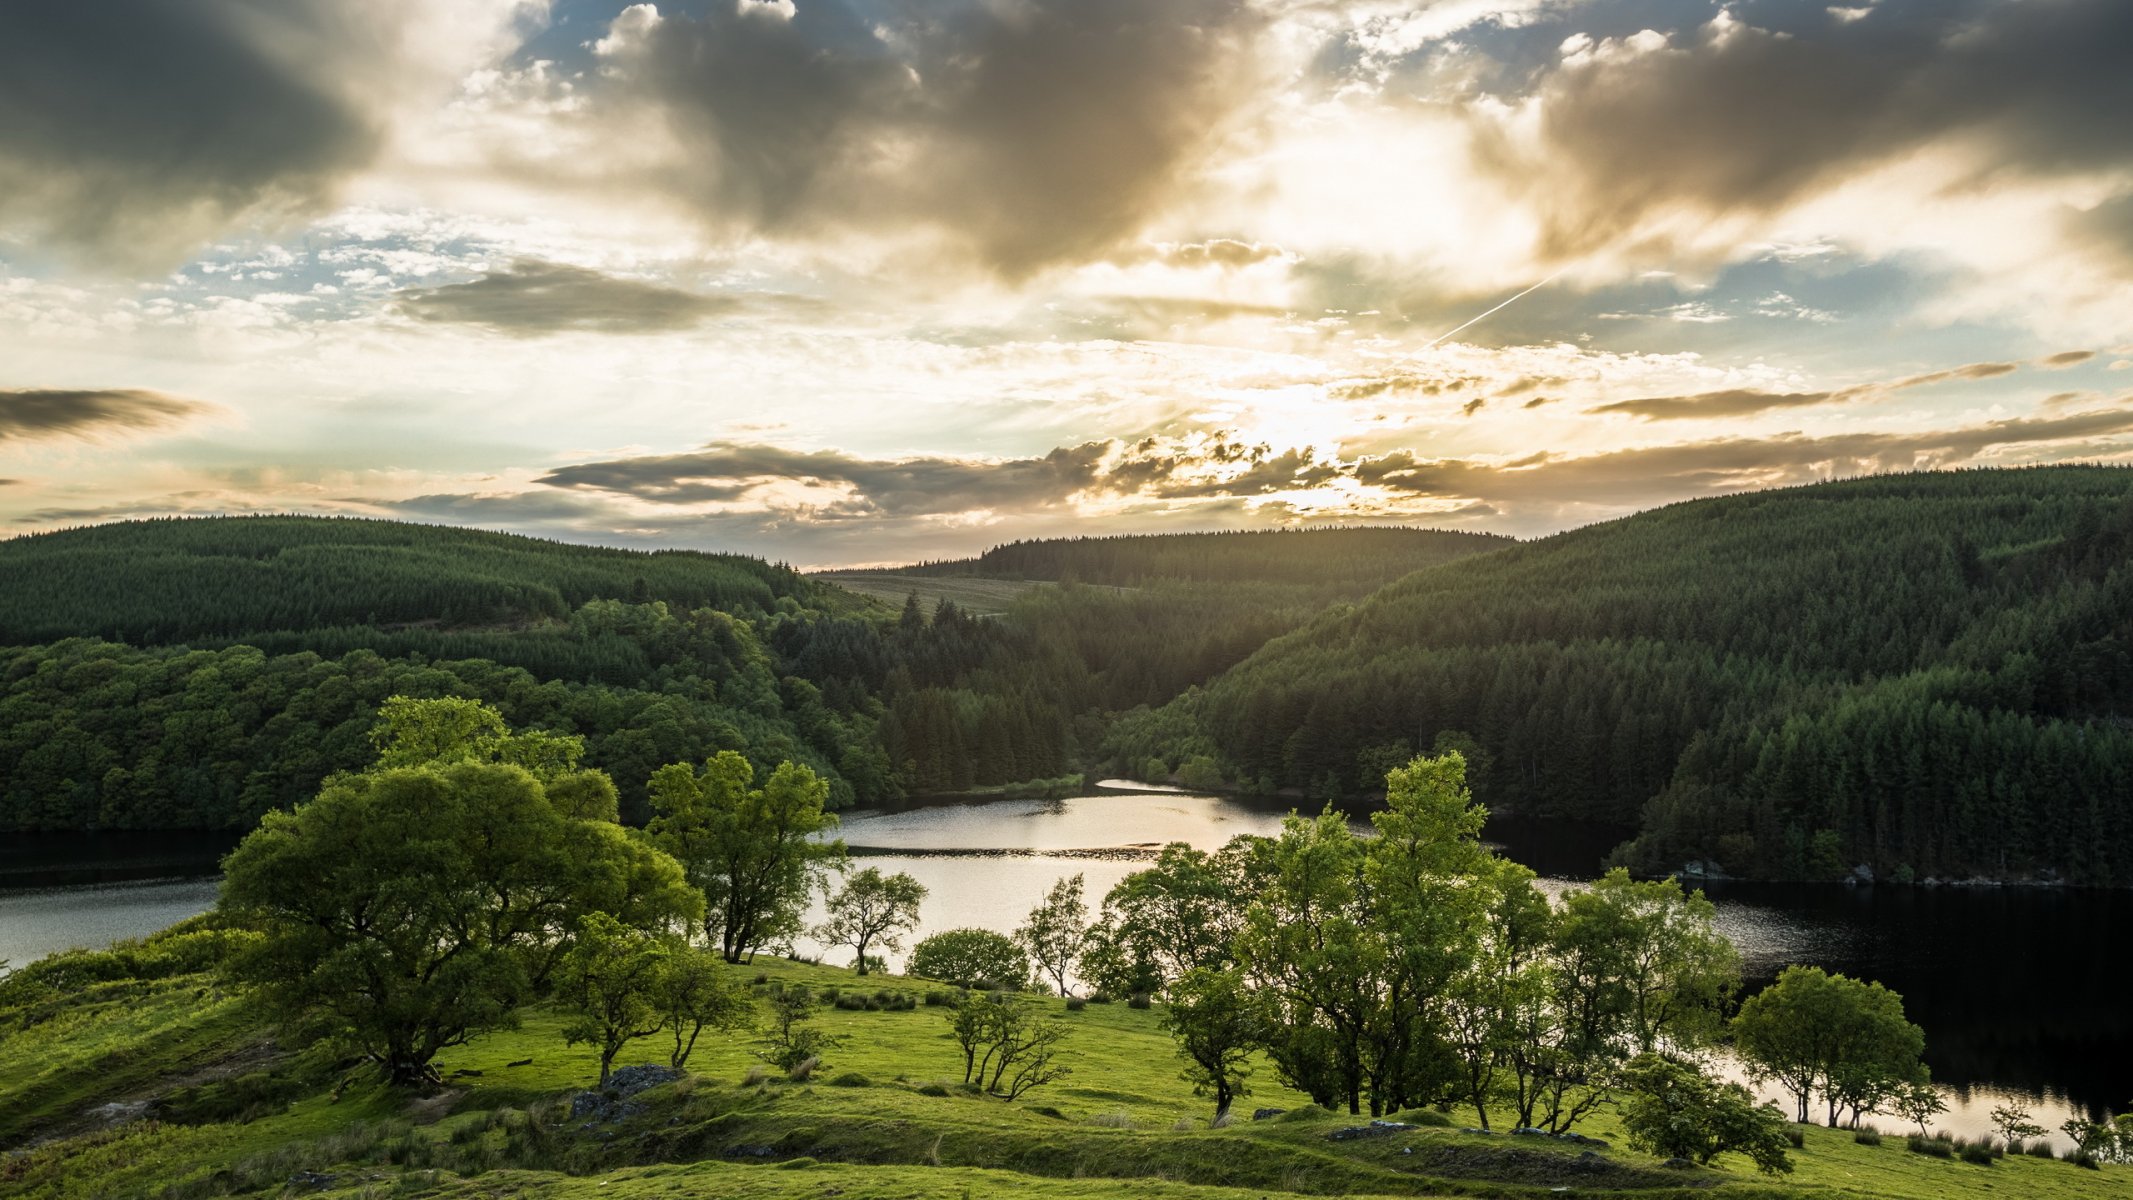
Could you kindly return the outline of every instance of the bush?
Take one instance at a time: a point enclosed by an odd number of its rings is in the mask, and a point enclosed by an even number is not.
[[[1026,986],[1030,969],[1026,954],[1011,938],[989,930],[962,927],[926,937],[914,947],[908,966],[909,973],[927,978],[955,982],[985,981],[1014,988]]]
[[[2056,1157],[2053,1147],[2048,1141],[2040,1140],[2028,1144],[2023,1152],[2031,1157],[2049,1160]]]
[[[924,996],[924,1003],[928,1006],[948,1006],[953,1004],[956,998],[954,994],[945,990],[933,989],[926,992]]]
[[[2096,1171],[2100,1168],[2097,1158],[2087,1150],[2075,1149],[2065,1155],[2063,1160],[2078,1167]]]
[[[810,1056],[793,1064],[788,1071],[788,1079],[793,1082],[808,1082],[821,1065],[821,1059],[816,1056]]]
[[[1069,997],[1065,1003],[1066,1010],[1072,1012],[1078,1012],[1083,1010],[1087,1007],[1087,1002],[1084,998],[1076,997]]]
[[[1784,1131],[1785,1140],[1795,1149],[1804,1149],[1805,1137],[1804,1131],[1798,1128],[1790,1128]]]
[[[1988,1142],[1964,1142],[1958,1144],[1957,1153],[1964,1162],[1980,1165],[1991,1165],[1995,1157],[1994,1148]]]
[[[1855,1131],[1853,1140],[1858,1144],[1878,1147],[1882,1142],[1882,1137],[1879,1132],[1870,1128],[1862,1128]]]
[[[871,1086],[871,1080],[864,1074],[857,1072],[845,1072],[828,1081],[830,1086],[849,1088],[861,1088]]]
[[[1128,1007],[1133,1009],[1144,1010],[1151,1008],[1153,999],[1149,993],[1141,992],[1132,995],[1128,1000]]]
[[[753,978],[752,983],[759,985],[769,984],[771,978],[767,972],[759,972]]]
[[[1907,1138],[1907,1148],[1910,1152],[1943,1159],[1951,1159],[1953,1155],[1952,1145],[1948,1140],[1912,1135]]]
[[[950,1095],[949,1089],[941,1083],[928,1083],[918,1088],[917,1093],[924,1096],[935,1097],[946,1097]]]
[[[1716,1081],[1691,1062],[1646,1052],[1635,1057],[1623,1071],[1626,1095],[1620,1110],[1632,1147],[1661,1156],[1685,1158],[1706,1165],[1721,1152],[1736,1151],[1747,1154],[1765,1174],[1787,1173],[1794,1168],[1784,1149],[1786,1143],[1801,1148],[1805,1138],[1798,1129],[1788,1129],[1775,1105],[1759,1104],[1741,1085]]]
[[[1090,1003],[1102,1005],[1107,1005],[1114,1002],[1114,998],[1106,992],[1099,990],[1094,992],[1087,998]]]

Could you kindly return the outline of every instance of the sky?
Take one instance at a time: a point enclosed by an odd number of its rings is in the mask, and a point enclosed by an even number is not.
[[[1025,537],[1374,522],[1540,535],[1683,499],[1878,471],[2133,458],[2133,5],[2120,0],[1437,0],[715,0],[629,4],[579,0],[16,0],[0,7],[0,535],[167,514],[316,512],[468,525],[590,543],[732,550],[815,568],[955,557]]]

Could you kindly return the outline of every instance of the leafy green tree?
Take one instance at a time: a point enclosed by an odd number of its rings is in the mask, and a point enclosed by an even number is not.
[[[655,930],[697,919],[701,905],[674,862],[611,825],[567,819],[549,802],[538,780],[518,766],[462,761],[439,767],[389,769],[335,779],[313,800],[285,813],[272,813],[226,860],[220,907],[234,923],[264,935],[232,965],[273,1013],[290,1021],[310,1016],[401,1085],[431,1080],[434,1055],[480,1032],[513,1024],[516,1006],[568,948],[570,936],[588,913],[605,912],[638,929]]]
[[[759,1057],[786,1071],[792,1071],[811,1060],[819,1066],[823,1056],[845,1040],[809,1022],[819,1007],[810,989],[803,985],[786,987],[773,993],[770,1002],[770,1026]]]
[[[2044,1137],[2047,1131],[2044,1127],[2036,1123],[2028,1107],[2020,1102],[2012,1102],[2006,1105],[1996,1106],[1990,1114],[1995,1128],[2002,1138],[2010,1144],[2029,1141]]]
[[[1031,1089],[1067,1076],[1072,1070],[1057,1061],[1057,1049],[1068,1033],[1062,1021],[1041,1019],[1031,1008],[1008,993],[967,992],[945,1016],[965,1062],[964,1082],[978,1084],[990,1093],[1012,1101]]]
[[[869,947],[877,945],[891,951],[901,950],[901,936],[918,925],[920,906],[928,890],[907,873],[883,875],[878,868],[868,867],[851,874],[827,901],[827,919],[813,931],[826,944],[852,947],[855,951],[855,971],[863,976],[869,973]]]
[[[752,787],[756,772],[747,759],[734,751],[721,751],[698,771],[685,764],[666,765],[654,774],[649,788],[655,817],[647,828],[656,844],[680,861],[705,898],[704,930],[730,963],[742,962],[758,949],[798,933],[805,902],[819,876],[844,859],[844,844],[820,837],[836,826],[836,818],[825,810],[828,786],[807,767],[789,761],[780,765],[761,789]]]
[[[1929,1133],[1928,1124],[1933,1117],[1946,1112],[1949,1106],[1938,1090],[1929,1080],[1919,1079],[1891,1086],[1885,1100],[1886,1107],[1894,1113],[1916,1124],[1922,1137]]]
[[[578,939],[561,963],[556,997],[569,1016],[562,1029],[567,1044],[590,1043],[599,1053],[599,1086],[606,1087],[616,1055],[632,1040],[654,1036],[666,1026],[666,1015],[658,999],[663,976],[668,972],[672,947],[666,938],[625,926],[608,914],[595,912],[580,920]]]
[[[1689,1061],[1647,1051],[1630,1060],[1623,1072],[1622,1120],[1633,1147],[1656,1155],[1689,1159],[1707,1165],[1720,1153],[1731,1151],[1747,1154],[1764,1174],[1790,1173],[1794,1167],[1786,1151],[1785,1120],[1774,1104],[1758,1104],[1744,1086],[1716,1081]]]
[[[701,1035],[708,1030],[732,1031],[748,1027],[754,1015],[754,1005],[748,993],[727,978],[727,968],[718,952],[678,941],[669,948],[663,968],[654,986],[654,1002],[673,1041],[668,1063],[676,1070],[684,1069]]]
[[[930,935],[915,946],[907,966],[908,974],[960,984],[982,984],[994,987],[1021,988],[1028,982],[1030,967],[1026,954],[1014,940],[991,930],[963,928]]]
[[[1497,858],[1477,880],[1487,891],[1488,915],[1481,924],[1472,957],[1450,987],[1445,1007],[1447,1036],[1460,1066],[1459,1092],[1474,1107],[1481,1129],[1490,1129],[1490,1104],[1499,1097],[1501,1075],[1521,1052],[1521,1016],[1546,1002],[1546,955],[1554,934],[1555,910],[1533,884],[1535,873],[1521,865]]]
[[[1068,984],[1079,962],[1087,940],[1088,908],[1083,898],[1084,874],[1079,874],[1056,881],[1042,902],[1032,910],[1015,936],[1039,971],[1051,978],[1061,995],[1071,995]]]
[[[1250,1056],[1265,1038],[1267,1027],[1265,1007],[1238,972],[1193,968],[1165,989],[1166,1008],[1161,1021],[1178,1043],[1180,1053],[1189,1061],[1183,1077],[1194,1085],[1196,1095],[1213,1097],[1218,1123],[1226,1115],[1235,1099],[1249,1094]]]
[[[1828,1125],[1835,1126],[1842,1111],[1849,1110],[1854,1124],[1862,1113],[1877,1109],[1915,1083],[1923,1083],[1923,1032],[1905,1019],[1900,996],[1876,983],[1863,982],[1810,967],[1792,966],[1781,973],[1775,983],[1745,1002],[1731,1024],[1736,1046],[1756,1078],[1778,1081],[1796,1099],[1797,1120],[1807,1120],[1810,1093],[1820,1089],[1826,1102]]]
[[[1128,875],[1106,895],[1100,916],[1084,949],[1084,974],[1102,991],[1127,994],[1151,992],[1195,966],[1225,967],[1232,959],[1232,943],[1241,923],[1249,844],[1239,840],[1212,854],[1182,843],[1164,845],[1151,868]]]

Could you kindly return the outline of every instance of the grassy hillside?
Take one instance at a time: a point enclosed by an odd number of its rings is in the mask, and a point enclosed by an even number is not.
[[[681,609],[710,608],[751,614],[773,610],[781,600],[819,601],[824,590],[789,570],[747,557],[679,551],[643,552],[570,545],[477,530],[373,520],[265,516],[133,521],[0,540],[0,644],[26,644],[82,635],[140,644],[245,640],[326,630],[425,630],[509,626],[560,620],[591,599],[662,601]]]
[[[924,563],[903,573],[928,576],[1065,581],[1132,586],[1160,580],[1200,582],[1279,583],[1359,589],[1388,582],[1416,569],[1515,544],[1500,535],[1390,527],[1140,535],[1020,541],[998,546],[973,559]]]
[[[819,582],[828,583],[869,598],[893,609],[901,609],[909,596],[916,595],[928,612],[945,600],[970,613],[992,616],[1007,611],[1021,594],[1034,587],[1043,586],[1039,581],[983,578],[947,578],[892,571],[826,572],[811,577]]]
[[[1161,1200],[1238,1200],[1332,1195],[1541,1197],[1569,1192],[1651,1197],[1880,1197],[1895,1200],[1968,1200],[1996,1195],[2076,1200],[2124,1194],[2130,1170],[2010,1156],[1984,1166],[1908,1153],[1899,1137],[1869,1147],[1845,1132],[1804,1126],[1794,1175],[1771,1181],[1731,1154],[1708,1169],[1672,1169],[1626,1147],[1610,1113],[1590,1125],[1605,1148],[1461,1130],[1471,1114],[1401,1114],[1422,1128],[1387,1136],[1337,1141],[1328,1135],[1360,1120],[1311,1108],[1260,1069],[1252,1104],[1291,1110],[1279,1119],[1208,1129],[1209,1101],[1193,1097],[1155,1011],[1101,1004],[1061,1015],[1073,1025],[1063,1053],[1074,1074],[1013,1104],[966,1093],[941,1009],[825,1012],[822,1024],[849,1039],[810,1082],[760,1073],[746,1034],[698,1049],[689,1077],[636,1094],[602,1112],[572,1114],[569,1097],[597,1075],[590,1050],[564,1046],[556,1014],[529,1008],[519,1029],[482,1037],[441,1060],[452,1086],[435,1097],[408,1099],[268,1042],[266,1030],[246,1025],[207,974],[107,979],[48,1003],[0,1002],[0,1151],[0,1196],[13,1198],[270,1196],[585,1197],[1152,1197]],[[739,972],[784,983],[855,987],[848,972],[767,960]],[[920,994],[936,985],[893,976],[868,981],[865,990]],[[644,1041],[624,1059],[651,1062],[662,1052]],[[1025,1001],[1060,1011],[1056,998]]]
[[[1360,790],[1393,759],[1455,731],[1480,748],[1479,792],[1488,802],[1522,811],[1644,824],[1630,859],[1655,868],[1704,857],[1737,874],[1829,878],[1859,863],[1898,877],[2035,874],[2090,883],[2133,883],[2126,819],[2133,814],[2133,469],[2057,467],[1879,477],[1680,504],[1415,574],[1271,644],[1158,719],[1175,759],[1200,747],[1243,782],[1331,795]]]

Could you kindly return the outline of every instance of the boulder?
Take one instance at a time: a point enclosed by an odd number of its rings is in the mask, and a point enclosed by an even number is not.
[[[1418,1126],[1406,1123],[1382,1120],[1373,1120],[1367,1125],[1345,1127],[1331,1131],[1327,1136],[1330,1140],[1341,1141],[1383,1136],[1415,1130]]]
[[[1260,1121],[1271,1119],[1283,1115],[1287,1110],[1281,1108],[1263,1107],[1254,1110],[1251,1120]]]

